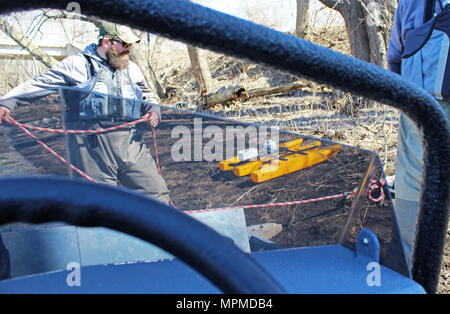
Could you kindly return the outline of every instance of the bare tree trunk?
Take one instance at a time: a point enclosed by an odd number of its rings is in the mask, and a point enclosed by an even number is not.
[[[300,38],[304,38],[306,35],[308,31],[309,25],[309,0],[297,0],[296,21],[295,35]]]
[[[152,51],[149,58],[151,66],[152,64],[154,68],[157,72],[158,68],[158,62],[157,58],[159,55],[164,37],[160,36],[157,36],[156,40],[153,47]]]
[[[391,25],[387,25],[387,23],[391,23],[393,16],[388,7],[383,5],[387,2],[383,0],[360,0],[365,16],[366,27],[370,46],[370,62],[379,66],[387,69],[386,52],[387,52],[388,38],[385,34],[386,34]]]
[[[192,68],[195,79],[197,83],[198,90],[202,98],[204,98],[211,88],[212,84],[212,79],[207,62],[202,50],[198,48],[188,45],[187,48]]]
[[[355,57],[377,65],[386,69],[386,56],[387,44],[389,37],[389,30],[392,25],[393,16],[396,6],[396,0],[318,0],[328,7],[337,10],[342,16],[345,22],[350,44],[351,54]]]
[[[212,77],[210,73],[208,64],[204,54],[202,50],[198,48],[194,47],[190,45],[187,45],[188,54],[190,59],[191,65],[193,72],[197,85],[198,90],[202,100],[202,105],[205,106],[206,104],[206,96],[210,90],[212,85]],[[197,3],[199,0],[191,0],[191,2]]]
[[[37,46],[32,43],[32,41],[23,34],[8,23],[4,18],[0,17],[0,30],[1,30],[12,39],[20,46],[27,50],[32,56],[44,64],[46,67],[51,68],[59,62],[57,60],[50,56]]]
[[[345,22],[350,44],[351,53],[354,57],[365,61],[370,62],[370,57],[369,40],[364,22],[365,15],[363,10],[360,5],[359,0],[344,0],[336,7],[343,17]]]
[[[131,60],[136,63],[143,73],[145,79],[149,87],[156,95],[160,99],[165,99],[166,95],[153,70],[149,61],[149,57],[145,57],[144,47],[140,45],[134,45],[132,51],[130,59]]]

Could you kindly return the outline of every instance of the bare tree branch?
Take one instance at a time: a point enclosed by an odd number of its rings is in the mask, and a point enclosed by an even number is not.
[[[319,0],[321,3],[331,9],[333,9],[339,11],[340,11],[341,1],[339,0]]]
[[[50,68],[56,65],[58,61],[50,56],[37,46],[33,44],[33,42],[21,32],[8,23],[3,17],[0,17],[0,30],[1,30],[12,39],[20,46],[27,50],[33,57],[40,61],[46,66]]]
[[[53,15],[46,13],[49,11],[44,11],[43,16],[47,17],[49,19],[75,19],[91,23],[95,25],[95,26],[99,28],[102,24],[102,20],[93,17],[80,15],[74,15],[65,11],[59,11],[58,15]]]

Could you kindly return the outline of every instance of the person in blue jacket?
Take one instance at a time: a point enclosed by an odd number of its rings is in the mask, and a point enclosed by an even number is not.
[[[450,110],[448,94],[449,86],[448,75],[445,71],[448,60],[448,18],[434,22],[438,15],[448,9],[449,0],[400,0],[394,18],[387,54],[387,61],[389,70],[397,73],[407,80],[430,92],[441,105],[446,114],[450,118]],[[394,209],[408,262],[411,268],[413,260],[414,243],[419,204],[422,173],[422,156],[421,137],[415,124],[405,114],[401,113],[399,122],[398,137],[398,146],[395,169],[395,194]]]

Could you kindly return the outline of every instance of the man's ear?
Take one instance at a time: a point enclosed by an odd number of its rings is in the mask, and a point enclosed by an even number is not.
[[[101,46],[105,48],[109,45],[108,44],[109,40],[107,38],[103,38],[101,41]]]

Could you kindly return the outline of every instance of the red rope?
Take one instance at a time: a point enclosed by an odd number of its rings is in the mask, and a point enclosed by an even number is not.
[[[108,132],[122,128],[129,127],[145,121],[147,119],[142,119],[109,128],[94,130],[67,130],[44,128],[32,126],[18,122],[10,116],[9,121],[21,129],[52,154],[82,176],[88,180],[97,183],[96,181],[74,166],[54,151],[30,132],[27,128],[40,131],[44,131],[57,133],[74,134],[95,134]],[[353,190],[352,192],[346,192],[334,195],[305,200],[277,203],[273,203],[254,205],[247,205],[232,207],[212,208],[208,209],[194,210],[183,211],[187,214],[201,212],[207,212],[240,208],[245,209],[278,206],[285,206],[303,204],[338,198],[356,194]],[[375,202],[381,202],[384,198],[383,181],[371,180],[371,185],[369,189],[368,197]],[[152,128],[153,140],[153,144],[155,152],[155,160],[158,172],[161,176],[161,171],[159,163],[156,140],[156,132],[154,127]],[[380,195],[377,199],[372,196],[372,192],[379,189],[380,191]],[[169,203],[175,208],[174,204],[169,198]]]
[[[273,203],[254,205],[247,205],[231,207],[214,208],[197,210],[193,210],[183,211],[186,213],[208,212],[221,210],[240,209],[260,208],[262,207],[283,206],[296,205],[300,204],[304,204],[321,201],[344,197],[355,194],[355,190],[351,192],[346,192],[334,195],[317,198],[305,200],[294,201],[278,203]]]
[[[384,178],[383,178],[379,180],[373,179],[371,179],[370,182],[368,190],[368,198],[374,202],[380,202],[384,200],[385,196],[384,189],[385,184],[386,186],[386,182]],[[376,195],[378,192],[378,196],[373,196],[374,192],[375,194]]]
[[[92,130],[75,130],[59,129],[55,129],[38,127],[21,123],[17,121],[11,117],[9,117],[9,121],[13,124],[21,128],[25,128],[40,131],[68,134],[96,134],[110,132],[119,129],[133,126],[148,120],[145,119],[137,120],[120,125],[102,129]]]
[[[49,152],[71,168],[71,169],[79,174],[86,179],[92,182],[97,183],[97,182],[85,173],[76,167],[71,164],[65,159],[41,141],[33,134],[27,129],[57,133],[70,134],[95,134],[104,133],[127,127],[129,127],[145,121],[147,119],[142,119],[109,128],[93,130],[65,130],[59,129],[43,128],[29,125],[21,123],[17,121],[13,118],[9,117],[8,121],[17,126],[21,129],[27,134],[35,140]]]
[[[30,129],[40,131],[57,133],[68,134],[97,134],[109,132],[119,129],[129,127],[148,120],[144,119],[137,120],[120,125],[112,127],[102,129],[92,130],[70,130],[58,129],[46,128],[38,127],[21,123],[17,121],[13,118],[9,117],[8,121],[17,126],[21,129],[27,134],[35,140],[48,151],[76,172],[86,179],[92,182],[97,183],[97,182],[85,173],[71,164],[65,159],[41,141],[33,134],[27,129]],[[155,153],[155,160],[157,167],[159,175],[161,174],[157,149],[156,140],[156,134],[154,126],[152,129],[153,137],[153,142]],[[169,203],[175,208],[174,203],[169,198]]]
[[[19,127],[27,134],[35,140],[48,151],[64,163],[69,166],[70,166],[70,168],[78,173],[86,179],[92,182],[97,183],[96,181],[82,171],[77,168],[71,164],[67,163],[69,162],[41,141],[33,134],[23,126]]]

